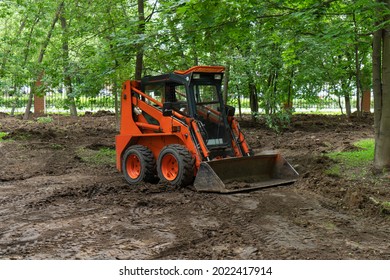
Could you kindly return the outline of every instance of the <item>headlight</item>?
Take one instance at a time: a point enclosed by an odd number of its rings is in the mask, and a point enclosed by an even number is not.
[[[215,80],[221,80],[222,79],[222,75],[220,74],[215,74],[214,77]]]
[[[194,73],[193,75],[193,79],[200,79],[200,74],[198,73]]]

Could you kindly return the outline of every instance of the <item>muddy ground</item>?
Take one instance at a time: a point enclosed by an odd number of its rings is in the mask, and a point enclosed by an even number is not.
[[[281,152],[300,174],[296,184],[244,193],[226,195],[195,192],[192,188],[175,189],[162,185],[143,184],[129,187],[115,168],[112,151],[116,132],[115,117],[109,114],[90,115],[77,118],[54,116],[50,119],[33,119],[28,121],[2,114],[0,118],[0,131],[9,133],[0,143],[0,259],[390,259],[390,219],[381,202],[390,201],[390,180],[384,175],[373,176],[365,169],[366,176],[334,176],[326,172],[334,162],[325,156],[327,152],[353,149],[352,143],[360,139],[373,137],[373,116],[348,119],[341,116],[315,116],[295,115],[291,124],[281,135],[271,131],[260,121],[255,125],[244,119],[241,125],[254,151],[275,150]]]

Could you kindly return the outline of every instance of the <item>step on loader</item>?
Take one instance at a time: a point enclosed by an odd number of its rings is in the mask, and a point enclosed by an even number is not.
[[[156,76],[146,76],[140,81],[126,81],[123,85],[121,97],[121,115],[120,134],[116,136],[116,166],[130,185],[142,182],[159,182],[174,186],[185,186],[193,184],[197,191],[226,193],[239,192],[291,183],[297,180],[298,174],[290,164],[278,153],[253,155],[238,122],[234,117],[235,109],[225,104],[221,90],[224,66],[196,66],[187,70]]]

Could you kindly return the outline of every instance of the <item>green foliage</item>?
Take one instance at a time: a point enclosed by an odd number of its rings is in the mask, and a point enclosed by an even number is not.
[[[91,107],[103,84],[120,87],[121,82],[134,76],[135,56],[141,45],[144,53],[144,75],[170,72],[176,69],[184,69],[197,64],[213,65],[217,64],[230,65],[229,99],[234,99],[239,95],[248,98],[252,95],[257,98],[259,107],[268,114],[279,114],[284,103],[298,97],[309,102],[320,102],[316,99],[319,92],[327,90],[330,95],[349,96],[354,91],[355,59],[355,46],[358,50],[362,84],[369,87],[371,37],[363,35],[370,34],[375,28],[374,22],[381,16],[375,8],[379,4],[372,0],[342,1],[284,0],[274,1],[240,0],[236,1],[226,0],[172,0],[144,1],[145,11],[145,33],[137,34],[138,23],[137,0],[112,0],[82,1],[64,1],[65,5],[50,37],[50,41],[45,50],[43,63],[37,63],[43,44],[47,39],[59,2],[52,0],[24,1],[8,1],[0,1],[0,98],[3,93],[12,91],[21,98],[14,104],[6,103],[7,107],[18,107],[25,97],[19,90],[22,86],[31,85],[36,82],[39,74],[44,71],[41,92],[49,92],[56,88],[66,89],[69,100],[57,104],[58,108],[69,108],[74,98],[79,108]],[[93,100],[87,105],[81,98],[84,94]],[[65,77],[70,77],[70,84],[65,85]],[[67,24],[66,28],[61,27],[64,18]]]
[[[279,133],[290,124],[291,117],[291,113],[283,110],[284,111],[279,111],[276,113],[267,115],[264,115],[265,121],[267,126],[276,132]]]

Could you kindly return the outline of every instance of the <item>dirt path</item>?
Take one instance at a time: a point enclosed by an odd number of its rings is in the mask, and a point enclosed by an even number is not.
[[[294,116],[292,125],[281,135],[277,135],[259,123],[254,126],[243,120],[241,124],[249,142],[256,152],[267,150],[279,150],[300,173],[300,179],[293,185],[262,190],[253,192],[228,195],[198,193],[190,189],[174,189],[161,185],[151,185],[127,186],[111,160],[97,157],[99,148],[113,149],[116,131],[114,116],[102,115],[77,118],[55,117],[51,123],[27,122],[6,116],[0,116],[0,131],[9,132],[7,141],[0,141],[0,259],[386,259],[390,258],[390,220],[369,199],[374,195],[390,202],[390,184],[385,180],[371,187],[369,180],[353,181],[327,176],[324,172],[330,161],[321,155],[325,152],[349,149],[355,140],[372,137],[372,116],[352,121],[339,117]]]

